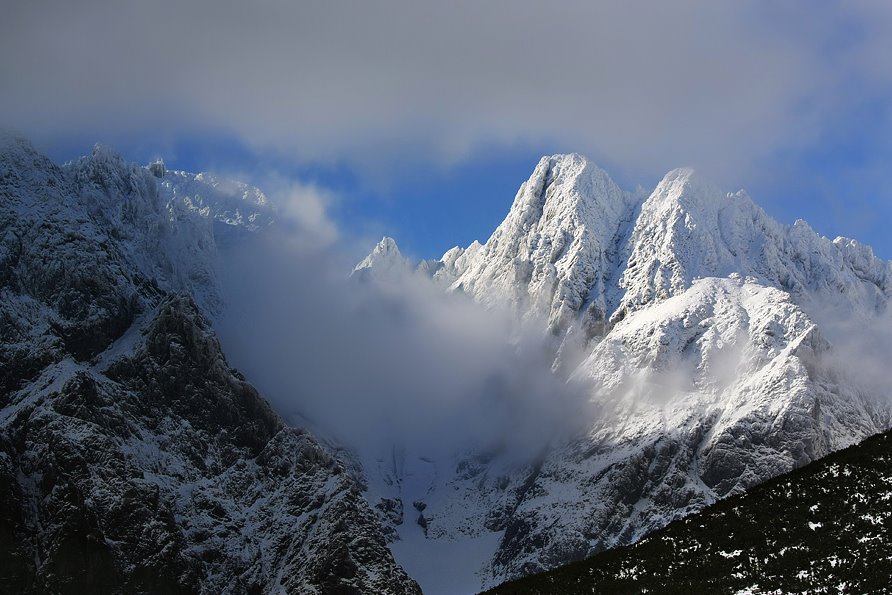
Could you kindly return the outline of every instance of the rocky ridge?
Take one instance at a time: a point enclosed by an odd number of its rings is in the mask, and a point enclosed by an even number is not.
[[[141,168],[98,146],[92,155],[59,168],[21,139],[5,135],[0,144],[0,378],[0,468],[3,508],[0,524],[1,592],[182,592],[419,593],[417,585],[393,562],[377,519],[362,496],[361,487],[330,452],[305,432],[286,427],[259,394],[227,363],[206,315],[222,306],[215,269],[217,240],[228,241],[272,221],[273,213],[259,191],[213,178],[166,171],[160,163]]]

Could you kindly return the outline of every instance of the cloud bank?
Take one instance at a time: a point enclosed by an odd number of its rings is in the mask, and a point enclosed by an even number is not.
[[[136,2],[35,0],[7,6],[0,28],[0,111],[8,124],[38,138],[84,133],[174,135],[214,132],[233,135],[253,147],[284,151],[304,160],[355,163],[361,167],[398,169],[407,160],[454,161],[494,145],[530,144],[584,152],[651,175],[688,162],[719,177],[729,172],[742,176],[763,158],[824,140],[860,106],[888,93],[892,76],[887,66],[892,15],[889,3],[860,1],[787,6],[774,2],[713,2],[708,0],[538,3],[526,1],[423,3],[388,0],[332,2],[268,0],[260,2]]]
[[[566,438],[586,416],[577,414],[588,405],[581,387],[567,384],[551,375],[551,360],[539,336],[521,337],[507,314],[484,308],[464,295],[450,294],[427,278],[408,272],[394,271],[383,280],[348,278],[349,261],[335,245],[312,241],[305,231],[287,225],[221,255],[227,309],[218,327],[227,356],[267,396],[286,420],[360,452],[390,452],[394,446],[409,448],[422,456],[439,457],[467,451],[502,452],[522,463],[540,454],[552,438]]]

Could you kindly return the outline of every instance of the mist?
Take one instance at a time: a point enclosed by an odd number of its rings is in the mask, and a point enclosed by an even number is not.
[[[845,302],[847,297],[857,302],[849,289],[841,295],[814,301],[807,305],[806,310],[816,323],[821,334],[828,342],[830,348],[822,356],[821,366],[832,371],[837,377],[841,376],[844,384],[851,386],[875,406],[888,407],[892,402],[892,321],[892,313],[881,301],[877,301],[875,309],[865,308],[853,308],[851,303]],[[887,425],[892,425],[892,419],[888,419]]]
[[[516,455],[520,463],[540,453],[553,437],[573,433],[587,401],[581,387],[560,381],[551,372],[552,353],[546,350],[540,336],[521,334],[507,313],[483,307],[462,294],[449,293],[428,278],[407,270],[364,280],[348,276],[353,264],[336,242],[318,245],[306,241],[306,232],[281,227],[221,255],[226,310],[218,325],[226,355],[262,392],[289,424],[306,427],[328,440],[354,450],[378,450],[406,444],[427,456],[486,450]]]

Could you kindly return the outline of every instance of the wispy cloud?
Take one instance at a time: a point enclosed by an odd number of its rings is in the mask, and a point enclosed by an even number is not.
[[[298,242],[298,246],[304,248],[323,249],[330,248],[339,238],[340,234],[336,225],[329,215],[329,211],[336,200],[336,196],[331,190],[315,184],[303,183],[285,178],[277,177],[271,180],[267,179],[266,189],[271,187],[278,210],[278,224],[286,226],[291,232],[287,237]]]

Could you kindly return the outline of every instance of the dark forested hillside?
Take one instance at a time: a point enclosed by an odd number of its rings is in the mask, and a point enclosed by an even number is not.
[[[724,500],[695,515],[668,525],[632,546],[614,549],[565,567],[504,584],[488,592],[493,594],[654,593],[812,592],[855,593],[892,592],[892,555],[890,534],[892,509],[892,433],[886,432],[761,485],[742,495]]]

